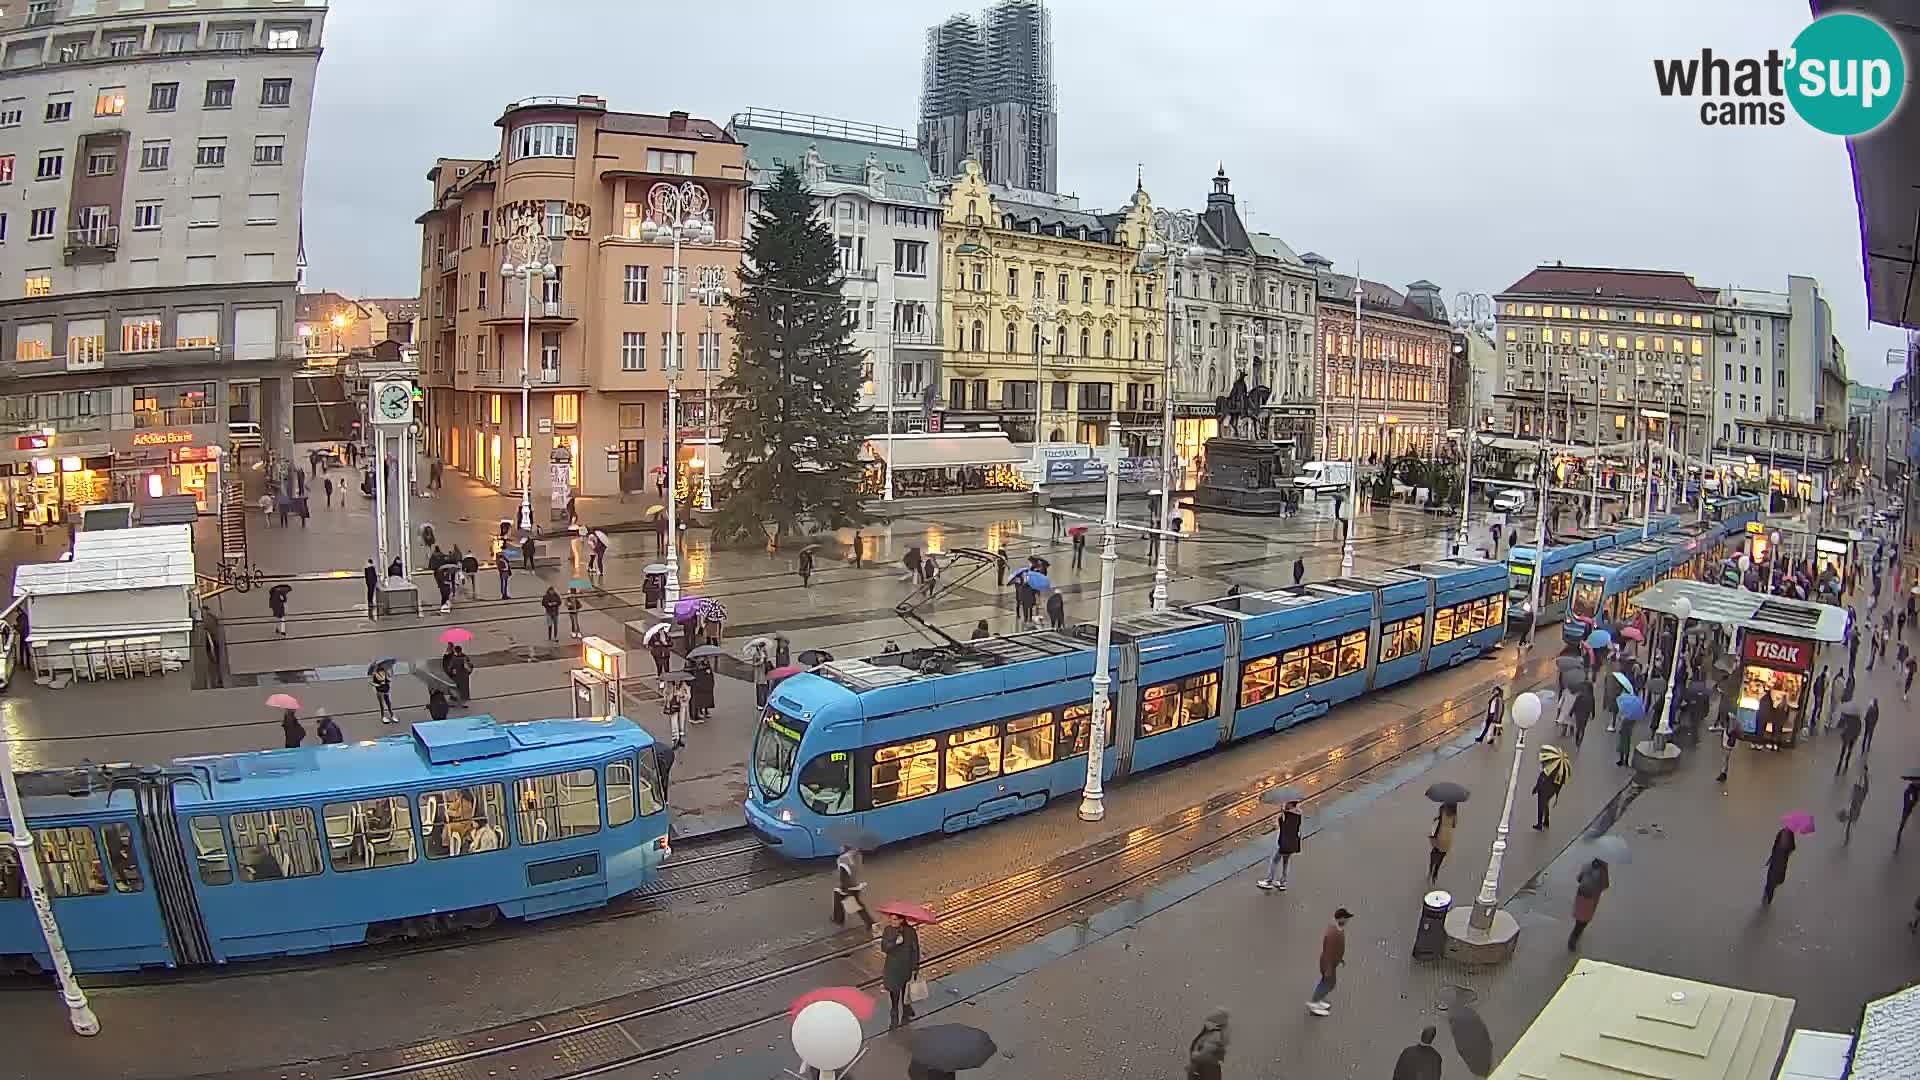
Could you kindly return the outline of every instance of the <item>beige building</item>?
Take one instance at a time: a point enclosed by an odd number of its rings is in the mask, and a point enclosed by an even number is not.
[[[563,505],[567,494],[604,495],[653,489],[653,471],[665,461],[668,367],[682,356],[679,459],[681,487],[697,487],[704,450],[685,441],[704,432],[708,387],[717,388],[733,358],[725,306],[705,307],[695,287],[704,267],[727,289],[736,291],[748,190],[744,147],[715,123],[680,112],[661,115],[610,111],[602,98],[583,94],[572,99],[540,98],[513,103],[498,118],[499,148],[488,158],[439,158],[428,174],[433,204],[421,216],[421,306],[417,335],[429,453],[503,491],[518,491],[515,440],[529,437],[536,516]],[[683,243],[680,254],[684,290],[672,289],[673,245],[647,236],[643,224],[663,217],[661,198],[682,189],[707,203],[714,241]],[[511,236],[529,224],[547,238],[553,275],[534,278],[529,333],[523,337],[524,277],[501,278]],[[528,434],[522,432],[520,392],[523,359],[532,385]],[[677,300],[679,339],[668,341]]]

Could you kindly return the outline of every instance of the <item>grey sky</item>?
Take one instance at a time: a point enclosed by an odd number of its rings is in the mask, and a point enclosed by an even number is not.
[[[1445,290],[1499,291],[1539,261],[1683,269],[1703,284],[1784,290],[1788,272],[1815,275],[1831,300],[1853,378],[1887,385],[1884,355],[1901,334],[1866,324],[1856,211],[1845,144],[1789,118],[1785,127],[1713,128],[1699,124],[1696,103],[1657,96],[1650,61],[1710,47],[1734,58],[1786,47],[1810,18],[1805,0],[1453,0],[1383,0],[1324,7],[1299,0],[1051,0],[1059,101],[1061,185],[1093,206],[1117,206],[1130,192],[1138,162],[1157,205],[1200,205],[1216,163],[1224,162],[1252,226],[1397,286],[1425,276]],[[601,93],[615,109],[661,112],[680,107],[720,122],[748,105],[819,113],[912,129],[917,114],[924,28],[961,6],[946,0],[844,0],[827,6],[743,0],[722,7],[643,0],[463,0],[336,0],[327,29],[307,176],[305,225],[311,284],[363,295],[410,295],[418,290],[418,215],[429,196],[424,174],[434,157],[492,153],[501,105],[531,94]]]

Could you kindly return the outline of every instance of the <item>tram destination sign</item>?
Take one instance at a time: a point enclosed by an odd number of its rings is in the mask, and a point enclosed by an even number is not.
[[[1811,670],[1812,642],[1784,638],[1750,631],[1743,637],[1742,654],[1744,660],[1772,667],[1804,672]]]

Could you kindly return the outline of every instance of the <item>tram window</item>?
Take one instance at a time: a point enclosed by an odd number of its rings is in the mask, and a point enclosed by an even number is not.
[[[135,893],[144,890],[144,881],[134,852],[131,827],[124,823],[112,823],[103,827],[103,837],[106,859],[115,890],[122,893]]]
[[[503,784],[491,783],[424,793],[417,800],[426,858],[437,859],[502,849],[510,846],[507,827],[507,803]]]
[[[1180,724],[1184,726],[1215,718],[1219,714],[1220,676],[1218,671],[1210,671],[1186,678],[1182,683]]]
[[[12,845],[12,836],[10,832],[0,831],[0,899],[22,899],[25,895],[23,874],[16,850]]]
[[[605,779],[607,810],[607,823],[609,827],[617,827],[631,822],[635,816],[634,791],[634,767],[632,758],[624,758],[608,764],[605,769]]]
[[[1572,582],[1572,571],[1567,571],[1548,577],[1546,584],[1546,596],[1544,603],[1550,605],[1565,601],[1568,597]]]
[[[1089,702],[1064,706],[1061,711],[1059,745],[1062,751],[1059,756],[1063,757],[1083,755],[1089,753],[1090,723],[1093,705]],[[1106,719],[1105,746],[1112,747],[1114,738],[1116,710],[1110,696]]]
[[[417,847],[409,801],[406,796],[394,795],[323,805],[323,816],[330,862],[336,873],[410,864],[417,859]]]
[[[1401,629],[1403,624],[1399,621],[1384,624],[1381,630],[1381,648],[1380,661],[1384,663],[1401,658],[1403,654]]]
[[[850,754],[845,751],[833,751],[815,756],[801,771],[798,778],[798,793],[803,803],[809,808],[822,815],[838,815],[850,812],[853,808],[853,793]]]
[[[1052,711],[1048,711],[1010,719],[1005,724],[1006,734],[1003,741],[1002,756],[1004,773],[1010,774],[1049,764],[1054,760],[1055,734]]]
[[[515,780],[517,827],[521,844],[532,845],[571,837],[598,833],[600,826],[598,782],[595,770],[588,768]]]
[[[938,740],[928,737],[878,748],[874,752],[871,779],[872,806],[877,807],[928,795],[937,790],[939,763]]]
[[[1432,640],[1433,645],[1438,646],[1452,641],[1455,636],[1455,610],[1449,607],[1437,609],[1435,613],[1435,625]]]
[[[1171,730],[1178,726],[1177,706],[1178,700],[1177,684],[1170,682],[1147,687],[1142,692],[1139,716],[1137,726],[1137,737],[1148,737]]]
[[[1281,655],[1281,665],[1278,682],[1280,694],[1294,693],[1308,686],[1308,648],[1301,647],[1287,651]]]
[[[1244,708],[1274,699],[1278,694],[1278,675],[1279,659],[1273,655],[1248,661],[1242,668],[1239,703],[1239,707]]]
[[[1470,634],[1486,628],[1486,607],[1484,599],[1467,603],[1462,605],[1462,619],[1456,621],[1456,629],[1461,634]]]
[[[1338,674],[1343,676],[1362,670],[1366,664],[1368,631],[1361,630],[1344,635],[1340,640],[1339,665]]]
[[[1001,752],[997,724],[988,724],[950,733],[946,737],[945,787],[949,790],[995,777],[1000,774]]]
[[[52,896],[65,897],[103,894],[109,890],[93,830],[82,826],[33,830],[37,854]]]
[[[306,807],[289,807],[268,810],[234,813],[229,820],[243,880],[254,881],[311,876],[321,873],[319,842],[311,810]]]
[[[1338,648],[1336,639],[1327,639],[1313,645],[1308,659],[1309,681],[1310,685],[1318,685],[1334,678],[1337,670]]]
[[[225,885],[233,880],[226,840],[218,818],[210,816],[199,816],[190,819],[189,830],[194,844],[199,878],[206,885]]]
[[[642,816],[651,816],[661,812],[665,802],[658,775],[655,747],[641,749],[638,758],[638,785],[639,811]]]
[[[1488,626],[1494,628],[1504,627],[1506,623],[1506,600],[1504,596],[1496,595],[1488,599]]]
[[[1398,633],[1400,652],[1401,656],[1411,656],[1420,652],[1423,647],[1424,627],[1424,615],[1407,618],[1400,623]]]

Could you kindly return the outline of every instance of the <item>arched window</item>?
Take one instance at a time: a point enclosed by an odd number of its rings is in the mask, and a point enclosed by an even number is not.
[[[1148,361],[1152,361],[1154,357],[1154,340],[1153,336],[1150,332],[1145,339],[1145,346],[1144,359]]]
[[[1102,357],[1111,358],[1113,354],[1113,335],[1111,330],[1103,331],[1103,348]]]
[[[1080,331],[1079,350],[1079,355],[1083,356],[1091,356],[1091,337],[1089,329],[1084,328]]]
[[[1065,349],[1068,333],[1063,327],[1059,331],[1055,338],[1056,354],[1061,356],[1065,356]]]
[[[1036,321],[1031,328],[1031,341],[1033,354],[1037,356],[1041,354],[1043,343],[1041,325]]]
[[[1140,359],[1140,337],[1137,333],[1132,336],[1130,358],[1136,360]]]
[[[1010,321],[1005,328],[1005,352],[1010,355],[1017,353],[1016,325]]]
[[[984,324],[977,320],[972,323],[971,336],[971,346],[973,352],[984,352]]]

